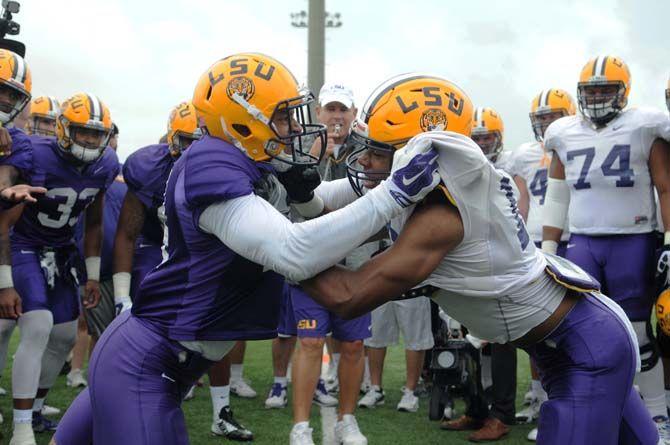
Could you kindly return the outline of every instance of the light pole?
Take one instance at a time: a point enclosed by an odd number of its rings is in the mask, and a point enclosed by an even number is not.
[[[324,82],[325,60],[325,28],[338,28],[342,26],[341,15],[339,12],[331,14],[325,11],[325,0],[309,0],[308,12],[303,11],[291,14],[291,26],[299,28],[308,28],[308,87],[315,95],[318,94]]]

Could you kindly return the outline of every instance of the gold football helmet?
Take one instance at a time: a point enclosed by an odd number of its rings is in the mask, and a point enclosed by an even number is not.
[[[199,139],[203,134],[198,125],[195,108],[191,102],[182,102],[171,111],[168,121],[167,134],[167,141],[170,151],[173,156],[178,156],[189,147],[192,142]]]
[[[0,49],[0,122],[4,125],[10,123],[26,106],[30,102],[32,83],[31,74],[30,70],[22,57],[11,51],[4,49]]]
[[[492,163],[496,162],[499,155],[503,149],[504,125],[500,116],[494,109],[487,107],[479,107],[474,110],[472,131],[470,135],[472,139],[482,150],[484,154]]]
[[[577,97],[580,110],[590,121],[599,126],[605,125],[615,117],[627,104],[631,86],[631,76],[627,65],[622,59],[612,56],[599,56],[592,59],[583,67],[578,84]]]
[[[54,97],[48,96],[38,96],[31,101],[30,106],[30,118],[28,122],[27,129],[29,134],[35,134],[45,136],[56,136],[56,119],[60,109],[60,104]]]
[[[437,76],[417,73],[407,73],[389,79],[377,87],[369,97],[361,111],[360,116],[353,122],[350,138],[353,149],[346,162],[348,177],[355,191],[362,196],[367,183],[379,181],[389,176],[393,152],[404,146],[411,138],[423,132],[432,131],[451,131],[469,136],[472,122],[472,104],[466,93],[453,83]],[[366,158],[376,154],[387,154],[389,161],[388,169],[365,170],[361,164]]]
[[[532,127],[535,137],[538,142],[542,142],[546,130],[553,121],[561,117],[569,115],[574,115],[576,111],[575,103],[571,96],[565,91],[560,89],[548,89],[540,92],[532,101],[529,115]]]
[[[60,148],[76,160],[85,163],[95,162],[102,154],[108,143],[112,130],[112,122],[109,110],[104,103],[95,96],[84,93],[78,93],[66,100],[62,105],[60,113],[57,118],[56,127],[56,136]]]

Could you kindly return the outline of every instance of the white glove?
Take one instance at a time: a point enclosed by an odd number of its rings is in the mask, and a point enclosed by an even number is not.
[[[390,176],[380,184],[393,198],[397,204],[404,208],[421,201],[439,184],[440,180],[437,161],[438,153],[432,146],[430,138],[414,138],[405,147],[395,152]]]
[[[131,297],[121,297],[119,298],[115,298],[115,302],[116,316],[117,316],[126,311],[131,309],[132,307],[132,302],[130,298]]]

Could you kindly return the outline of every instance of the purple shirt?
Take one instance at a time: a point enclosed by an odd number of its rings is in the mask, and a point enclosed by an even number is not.
[[[141,233],[136,244],[149,244],[161,246],[163,242],[163,228],[157,214],[158,208],[163,205],[166,184],[175,159],[170,153],[167,144],[158,144],[140,148],[129,156],[123,166],[123,175],[129,191],[133,192],[146,208],[145,219]]]
[[[175,340],[219,340],[262,339],[275,337],[278,319],[279,303],[283,287],[283,277],[273,272],[264,272],[262,266],[237,255],[213,235],[202,232],[198,225],[200,213],[212,204],[254,193],[254,183],[260,180],[267,172],[264,166],[253,161],[235,147],[218,139],[207,136],[194,142],[175,164],[167,184],[165,207],[168,231],[167,259],[145,277],[133,305],[132,313]]]
[[[78,167],[72,162],[65,159],[54,138],[31,137],[31,145],[25,149],[15,151],[5,160],[5,164],[14,165],[21,173],[24,181],[34,186],[42,186],[48,190],[46,194],[38,198],[36,203],[26,205],[21,217],[14,227],[11,239],[12,247],[37,247],[44,246],[59,247],[73,244],[74,228],[84,211],[100,192],[104,193],[116,176],[119,170],[118,158],[113,150],[107,148],[96,162]]]

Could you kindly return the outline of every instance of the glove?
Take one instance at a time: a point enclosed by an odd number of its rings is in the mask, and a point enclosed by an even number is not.
[[[430,138],[425,137],[412,140],[403,148],[395,152],[390,177],[380,183],[401,207],[408,207],[423,200],[440,182],[437,163],[438,153],[432,146],[432,142]]]
[[[659,294],[670,286],[670,244],[666,244],[659,248],[656,252],[657,264],[655,277],[656,279],[657,294]]]
[[[131,297],[120,297],[122,298],[115,299],[115,304],[116,316],[117,316],[126,311],[131,309],[132,307],[132,302],[130,298]]]
[[[305,203],[310,201],[314,196],[313,190],[317,188],[321,182],[321,178],[318,170],[316,166],[308,166],[296,165],[283,172],[276,171],[277,178],[285,188],[290,201],[296,203]]]

